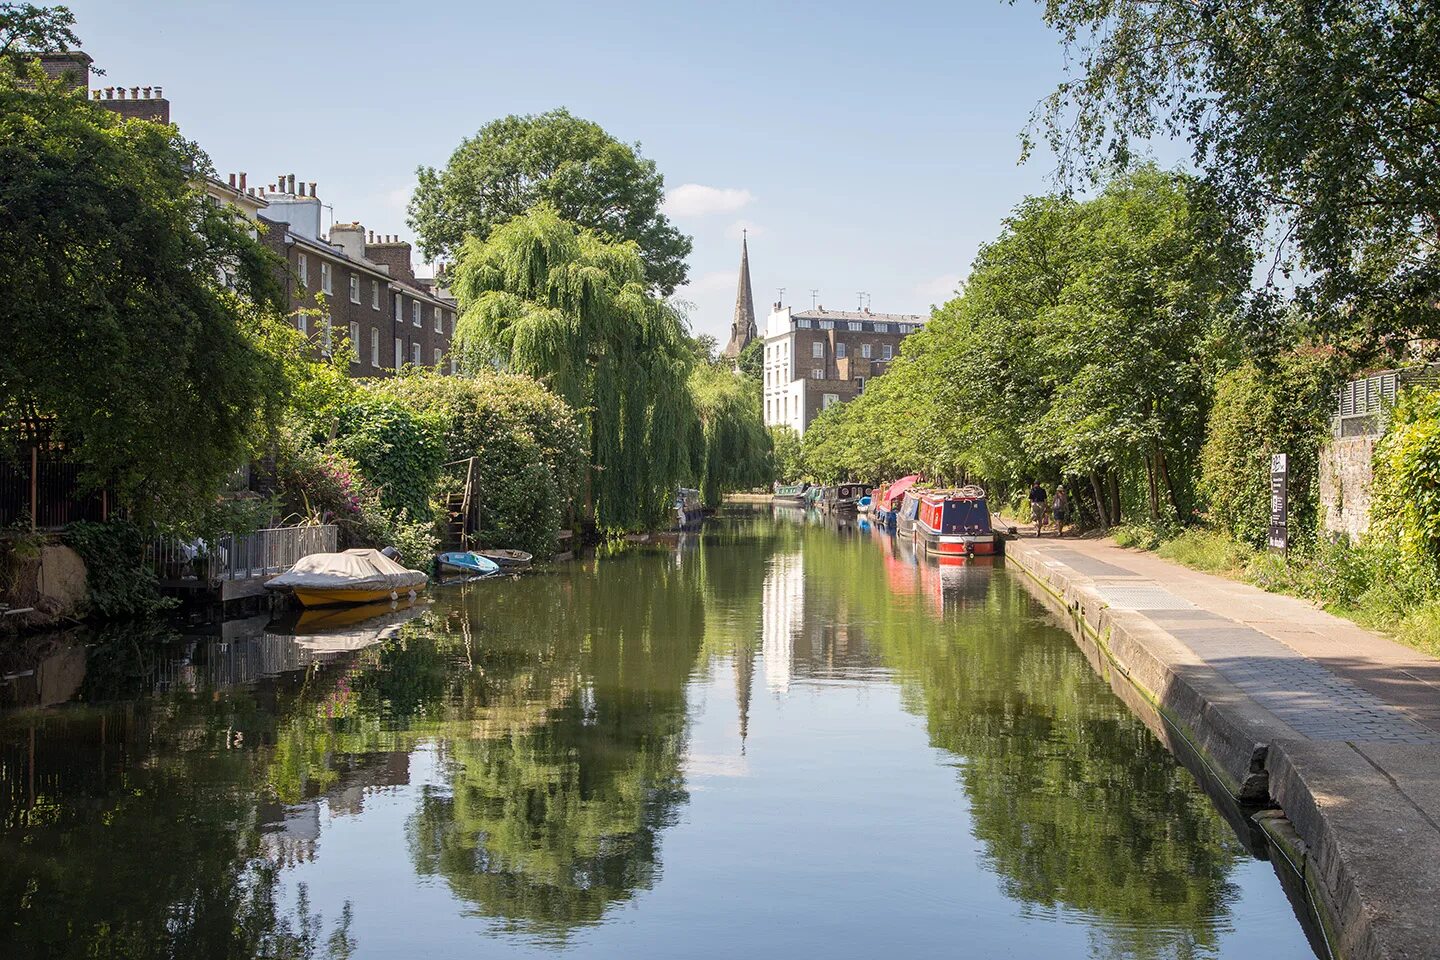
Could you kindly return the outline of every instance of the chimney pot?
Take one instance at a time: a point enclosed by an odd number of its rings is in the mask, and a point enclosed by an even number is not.
[[[135,86],[131,88],[131,99],[140,99],[139,93],[140,91],[140,86]]]
[[[316,191],[317,183],[313,181],[309,183],[309,192],[311,197],[315,197],[318,195]]]
[[[287,184],[288,192],[292,194],[296,194],[296,179],[294,173],[288,175]]]
[[[147,86],[143,88],[143,90],[145,99],[151,99],[152,87]]]
[[[93,99],[99,101],[102,97],[102,91],[98,88],[91,92]]]
[[[247,180],[247,176],[246,172],[240,172],[239,177],[239,185],[242,190],[246,189]]]
[[[302,181],[298,185],[297,196],[305,197],[305,185]]]
[[[237,187],[237,178],[235,173],[230,173],[228,176],[229,186],[233,189]]]
[[[162,87],[158,85],[154,87],[154,95],[156,99],[163,99]]]
[[[112,99],[114,94],[114,87],[106,87],[104,91],[104,95],[105,99]]]

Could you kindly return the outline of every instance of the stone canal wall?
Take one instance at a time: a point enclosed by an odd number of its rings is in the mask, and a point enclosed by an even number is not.
[[[1029,576],[1096,646],[1104,660],[1156,710],[1230,795],[1249,808],[1271,808],[1254,820],[1302,876],[1331,952],[1344,960],[1440,956],[1440,695],[1435,662],[1386,663],[1383,638],[1373,638],[1378,654],[1353,637],[1325,636],[1291,598],[1278,597],[1104,543],[1024,538],[1007,543],[1008,562]],[[1336,641],[1335,660],[1305,656],[1328,639]],[[1397,683],[1387,686],[1386,668],[1419,684]],[[1329,616],[1301,604],[1314,617]]]

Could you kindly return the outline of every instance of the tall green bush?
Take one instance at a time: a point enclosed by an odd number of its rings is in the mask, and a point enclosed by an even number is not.
[[[377,397],[396,402],[439,426],[444,461],[453,462],[475,457],[479,475],[478,535],[486,545],[522,549],[543,557],[550,555],[568,506],[581,496],[585,451],[575,414],[565,402],[528,377],[481,372],[473,377],[445,377],[427,373],[381,381],[372,388]],[[464,468],[452,467],[440,484],[457,485]]]
[[[1260,548],[1266,541],[1270,511],[1269,498],[1270,457],[1275,453],[1288,454],[1291,542],[1303,547],[1313,543],[1318,530],[1319,458],[1333,382],[1333,359],[1327,354],[1294,352],[1280,355],[1263,367],[1251,360],[1221,376],[1217,384],[1201,455],[1200,491],[1212,523],[1246,544]]]
[[[444,453],[441,422],[436,415],[417,412],[396,401],[367,390],[359,393],[340,411],[335,448],[356,464],[368,485],[374,489],[382,506],[390,510],[401,511],[416,521],[433,517],[432,500]]]
[[[1433,571],[1440,565],[1440,391],[1417,388],[1401,393],[1392,411],[1386,432],[1376,449],[1369,538],[1392,540],[1398,545],[1406,561]]]

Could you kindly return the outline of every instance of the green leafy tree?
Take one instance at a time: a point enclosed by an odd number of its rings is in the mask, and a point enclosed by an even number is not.
[[[736,359],[736,364],[743,375],[757,383],[761,383],[763,379],[764,357],[764,339],[755,339],[745,346],[740,352]]]
[[[124,119],[44,78],[36,67],[0,68],[0,164],[6,184],[0,195],[0,272],[6,291],[0,302],[0,406],[8,420],[23,416],[51,418],[63,442],[96,482],[112,482],[126,502],[146,516],[178,518],[203,507],[247,454],[265,423],[274,421],[286,388],[283,365],[264,345],[280,322],[267,305],[275,291],[269,257],[232,212],[209,203],[193,182],[210,168],[205,156],[168,126]]]
[[[462,311],[456,327],[456,349],[468,371],[496,366],[540,379],[581,414],[593,472],[592,491],[596,519],[604,528],[621,529],[652,525],[667,511],[678,485],[692,473],[696,414],[687,383],[695,356],[681,316],[672,306],[647,294],[640,255],[632,243],[612,243],[565,220],[544,204],[496,229],[487,240],[467,240],[453,276]]]
[[[1130,162],[1136,143],[1158,138],[1188,139],[1222,206],[1255,238],[1276,222],[1299,251],[1301,317],[1354,351],[1398,347],[1411,336],[1436,336],[1440,283],[1434,250],[1440,211],[1440,159],[1433,147],[1440,138],[1440,8],[1417,0],[1372,0],[1368,2],[1125,0],[1044,0],[1045,18],[1077,52],[1078,75],[1062,84],[1038,113],[1064,167],[1093,174]]]
[[[699,421],[702,462],[697,472],[703,499],[707,506],[717,506],[725,493],[769,484],[773,476],[770,438],[763,423],[760,397],[752,382],[725,367],[704,365],[695,368],[690,377],[689,389]]]
[[[803,447],[801,437],[792,427],[782,425],[769,427],[774,467],[775,479],[785,483],[793,483],[799,481],[803,474]]]
[[[639,247],[647,285],[666,297],[685,282],[692,241],[677,230],[663,213],[664,182],[653,161],[640,156],[639,147],[618,141],[596,123],[574,116],[562,108],[538,115],[510,116],[491,122],[459,146],[443,169],[421,167],[417,189],[409,207],[410,223],[418,232],[421,249],[430,257],[457,257],[466,238],[486,239],[497,227],[544,202],[562,217],[614,242],[632,241]]]

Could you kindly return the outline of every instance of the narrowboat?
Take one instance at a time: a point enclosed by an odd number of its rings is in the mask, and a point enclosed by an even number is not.
[[[809,509],[818,509],[820,501],[826,497],[828,488],[824,486],[810,486],[806,492],[804,500],[804,505]]]
[[[803,505],[810,486],[807,482],[784,485],[775,483],[772,499],[784,505],[799,506]]]
[[[703,505],[699,490],[686,488],[679,488],[674,505],[678,530],[692,529],[701,525],[703,518]]]
[[[896,527],[896,521],[904,493],[920,480],[918,475],[908,475],[888,485],[876,489],[872,495],[870,513],[872,521],[881,528],[893,532]]]
[[[956,491],[923,491],[916,498],[916,516],[913,527],[913,536],[918,546],[922,545],[927,554],[955,558],[991,557],[1003,554],[1003,539],[994,532],[984,489],[974,486],[968,486]]]
[[[910,537],[915,533],[920,502],[920,495],[926,491],[916,489],[912,487],[904,492],[897,509],[894,523],[897,534],[906,537]]]
[[[825,512],[855,512],[861,497],[868,495],[870,491],[868,487],[862,484],[850,483],[844,483],[836,486],[822,488],[823,492],[817,503],[818,508]]]

